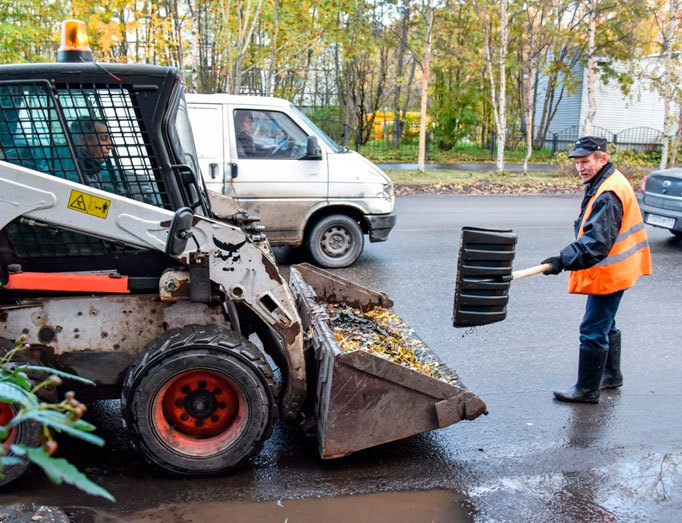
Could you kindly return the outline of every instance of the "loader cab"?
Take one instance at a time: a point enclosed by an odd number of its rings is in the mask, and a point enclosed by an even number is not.
[[[171,210],[189,206],[195,214],[210,215],[210,207],[199,169],[182,87],[177,70],[173,68],[143,65],[81,63],[66,63],[7,65],[0,66],[0,159],[9,162]],[[126,273],[154,274],[159,270],[134,261],[135,256],[125,256],[132,249],[83,234],[53,230],[43,225],[17,220],[0,233],[0,262],[21,263],[25,270],[45,270],[54,265],[55,258],[70,257],[70,266],[92,271],[100,267],[104,256],[120,260]]]

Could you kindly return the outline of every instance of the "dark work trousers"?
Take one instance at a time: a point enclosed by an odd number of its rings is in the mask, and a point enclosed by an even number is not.
[[[616,331],[615,322],[615,316],[624,292],[621,290],[607,295],[589,295],[587,298],[586,310],[580,326],[580,344],[582,348],[590,350],[608,350],[609,346],[609,335]]]

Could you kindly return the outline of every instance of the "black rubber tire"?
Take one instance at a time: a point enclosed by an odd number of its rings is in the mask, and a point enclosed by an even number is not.
[[[305,248],[313,263],[319,266],[329,268],[340,268],[349,266],[355,262],[362,252],[364,244],[363,232],[359,224],[353,219],[345,215],[332,215],[321,219],[310,230],[305,240]]]
[[[122,392],[123,419],[133,443],[151,463],[173,474],[190,475],[206,475],[225,472],[240,466],[250,457],[260,452],[264,442],[271,435],[277,412],[276,400],[277,390],[272,371],[259,349],[238,333],[216,326],[192,326],[170,331],[146,348],[139,362],[129,370]],[[197,435],[184,432],[180,422],[167,417],[165,400],[176,385],[188,376],[197,372],[217,377],[232,388],[238,399],[236,416],[227,428],[213,435]],[[189,417],[190,424],[200,418]]]
[[[677,231],[671,230],[670,232],[678,239],[682,239],[682,231]]]
[[[6,451],[9,456],[15,456],[9,448],[9,444],[20,444],[25,446],[34,448],[40,445],[42,431],[40,424],[30,421],[25,421],[12,429],[7,440],[2,442],[3,446],[6,446]],[[22,457],[22,462],[18,464],[6,466],[3,470],[0,479],[0,487],[8,484],[16,480],[24,474],[30,466],[30,462],[24,457]],[[4,404],[2,408],[11,408],[15,416],[18,409],[14,404]]]
[[[26,421],[14,428],[7,439],[1,442],[9,456],[15,456],[9,449],[9,444],[21,444],[30,447],[39,447],[42,433],[41,427],[38,423]],[[30,462],[22,457],[22,463],[8,466],[3,469],[3,477],[0,477],[0,486],[6,485],[14,481],[24,474],[30,466]],[[0,337],[0,353],[5,354],[15,346],[14,342],[4,337]],[[16,360],[22,363],[26,362],[35,363],[25,351],[21,351],[16,355]],[[1,404],[0,410],[10,409],[14,416],[19,408],[13,404]]]

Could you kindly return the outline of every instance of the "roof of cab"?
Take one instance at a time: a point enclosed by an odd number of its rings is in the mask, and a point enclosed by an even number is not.
[[[282,98],[272,97],[257,96],[245,95],[234,95],[222,93],[207,94],[185,93],[186,101],[193,103],[214,103],[256,106],[266,106],[289,107],[292,103]]]

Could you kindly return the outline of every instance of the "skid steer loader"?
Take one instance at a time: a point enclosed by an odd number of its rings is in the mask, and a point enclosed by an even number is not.
[[[85,399],[121,398],[122,418],[134,445],[154,464],[173,473],[191,475],[226,472],[257,454],[271,433],[277,413],[294,420],[308,399],[313,406],[321,457],[331,458],[485,414],[485,403],[464,387],[428,376],[364,351],[342,352],[332,331],[323,301],[351,304],[366,310],[376,305],[391,307],[390,298],[307,265],[291,267],[290,284],[283,279],[257,219],[241,211],[231,199],[206,191],[200,175],[179,73],[174,68],[144,65],[94,63],[88,50],[68,42],[82,43],[82,23],[66,22],[63,33],[68,40],[59,51],[59,63],[0,65],[0,341],[4,347],[23,334],[30,344],[28,360],[92,379],[98,386],[76,390]],[[38,444],[37,427],[21,424],[13,429],[4,443]],[[16,413],[16,405],[1,403],[0,422],[4,424]],[[87,146],[104,152],[99,165],[86,160]],[[15,464],[2,482],[18,478],[27,466]],[[281,370],[281,379],[276,382],[273,368]]]

